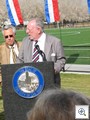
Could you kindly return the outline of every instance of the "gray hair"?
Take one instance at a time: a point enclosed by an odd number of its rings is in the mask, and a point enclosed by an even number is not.
[[[87,97],[83,95],[83,94],[68,90],[64,90],[56,89],[57,90],[52,89],[51,90],[47,90],[42,93],[39,97],[34,106],[27,114],[27,116],[28,120],[75,120],[75,105],[90,105],[90,98]],[[90,118],[88,119],[90,120]]]
[[[7,30],[11,28],[12,29],[14,34],[16,34],[16,28],[14,26],[10,25],[5,25],[4,27],[3,25],[2,32],[3,36],[4,34],[4,30]]]
[[[44,24],[42,19],[37,17],[34,17],[30,19],[30,21],[35,20],[36,21],[36,25],[42,28],[42,33],[44,30]]]

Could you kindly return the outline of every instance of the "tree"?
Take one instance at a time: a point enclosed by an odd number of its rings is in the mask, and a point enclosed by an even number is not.
[[[87,5],[87,1],[83,0],[58,0],[59,9],[61,14],[60,19],[61,17],[61,22],[63,19],[70,20],[68,21],[72,20],[79,21],[84,20],[88,20],[89,18]],[[20,5],[22,15],[24,20],[28,20],[32,17],[38,16],[43,18],[44,19],[45,19],[44,10],[44,0],[18,0]],[[0,19],[1,21],[7,18],[8,18],[8,17],[5,4],[5,0],[0,0]]]

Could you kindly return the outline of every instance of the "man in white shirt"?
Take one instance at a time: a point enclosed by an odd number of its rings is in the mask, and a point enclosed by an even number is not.
[[[21,44],[21,42],[17,42],[15,39],[16,31],[15,27],[11,25],[6,25],[8,26],[4,26],[2,29],[2,32],[5,42],[0,45],[0,64],[14,64],[15,62],[13,59],[13,51],[15,54],[17,58],[19,52],[19,48]]]
[[[38,45],[40,50],[44,53],[45,53],[46,60],[49,61],[54,61],[55,78],[55,83],[60,85],[60,72],[64,66],[66,61],[64,54],[64,51],[63,46],[61,40],[60,40],[57,38],[53,36],[49,35],[48,36],[45,32],[44,34],[44,30],[43,21],[39,18],[32,18],[28,24],[26,30],[27,35],[28,33],[28,37],[25,37],[22,43],[22,45],[19,52],[19,60],[18,58],[17,63],[25,62],[25,63],[29,62],[33,62],[33,51],[35,43]],[[39,58],[38,62],[40,62],[44,61],[41,54],[39,54]],[[21,60],[23,61],[20,61]]]

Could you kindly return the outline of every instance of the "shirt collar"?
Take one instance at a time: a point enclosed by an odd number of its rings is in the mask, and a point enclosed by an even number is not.
[[[12,47],[15,48],[16,44],[15,44],[12,46],[8,45],[8,46],[11,50]]]
[[[38,40],[38,42],[42,42],[44,38],[45,39],[46,38],[46,34],[44,33],[42,33],[42,34]]]

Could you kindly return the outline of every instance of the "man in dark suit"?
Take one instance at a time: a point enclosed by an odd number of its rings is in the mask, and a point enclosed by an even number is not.
[[[59,74],[63,67],[64,67],[66,60],[64,55],[64,51],[61,41],[57,38],[53,36],[49,35],[48,36],[45,32],[44,34],[44,29],[42,28],[44,28],[42,20],[39,18],[32,18],[28,24],[26,29],[26,33],[29,35],[23,40],[22,45],[19,52],[19,56],[17,62],[18,63],[24,62],[25,63],[29,62],[33,62],[33,50],[36,43],[39,47],[39,50],[43,52],[41,53],[45,53],[44,58],[42,56],[44,55],[39,54],[39,57],[35,59],[37,63],[38,62],[41,62],[45,60],[50,61],[54,61],[55,78],[55,83],[59,85],[60,85],[60,74]]]

